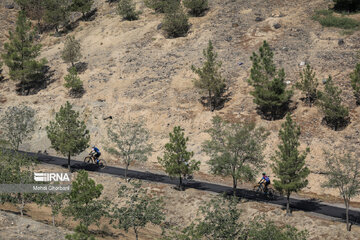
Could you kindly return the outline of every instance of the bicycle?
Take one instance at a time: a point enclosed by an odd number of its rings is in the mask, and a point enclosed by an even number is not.
[[[274,189],[273,189],[270,187],[267,188],[267,191],[265,191],[265,188],[264,183],[259,183],[255,185],[254,186],[253,191],[257,192],[255,193],[257,194],[261,193],[268,197],[269,198],[273,199],[274,197],[275,199],[275,193]]]
[[[93,153],[92,155],[90,152],[89,156],[85,157],[84,159],[84,163],[90,164],[94,164],[98,165],[101,169],[104,169],[106,166],[106,161],[103,159],[99,159],[99,163],[96,163],[96,160]]]

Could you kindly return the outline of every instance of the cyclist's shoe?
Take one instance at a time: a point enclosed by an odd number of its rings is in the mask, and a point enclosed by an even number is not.
[[[99,159],[97,159],[96,162],[97,165],[99,165]]]

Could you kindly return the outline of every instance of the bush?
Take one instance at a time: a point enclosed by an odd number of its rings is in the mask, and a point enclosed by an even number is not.
[[[322,26],[327,27],[335,27],[343,29],[354,29],[359,27],[360,26],[360,22],[356,20],[350,18],[344,17],[339,17],[332,15],[332,11],[326,10],[321,10],[316,12],[316,15],[312,18],[315,20],[319,22]]]
[[[145,0],[145,5],[149,8],[154,9],[156,12],[163,13],[170,11],[172,11],[180,6],[180,0]]]
[[[344,10],[353,12],[356,11],[360,10],[360,4],[359,0],[334,0],[335,4],[334,9],[339,10]]]
[[[76,96],[84,91],[83,86],[83,84],[79,77],[78,78],[77,72],[75,67],[71,67],[73,68],[70,68],[69,72],[64,78],[66,83],[63,85],[67,88],[70,88],[70,95]]]
[[[181,7],[179,7],[179,8],[173,11],[167,12],[164,18],[163,23],[163,28],[169,38],[173,38],[185,36],[187,33],[190,27],[190,25],[188,21],[188,18]]]
[[[131,21],[133,20],[137,20],[139,16],[139,12],[137,11],[136,10],[135,5],[132,0],[120,0],[118,4],[118,8],[117,10],[118,14],[122,16],[123,18],[123,19]]]
[[[190,9],[190,14],[194,15],[195,16],[201,16],[204,12],[204,11],[208,9],[208,0],[184,0],[183,3],[185,7]]]

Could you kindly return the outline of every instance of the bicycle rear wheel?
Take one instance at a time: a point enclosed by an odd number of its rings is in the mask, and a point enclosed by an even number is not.
[[[87,163],[93,163],[93,161],[92,157],[88,156],[84,158],[84,162]]]
[[[106,161],[103,159],[99,159],[99,166],[102,170],[103,169],[106,167]]]

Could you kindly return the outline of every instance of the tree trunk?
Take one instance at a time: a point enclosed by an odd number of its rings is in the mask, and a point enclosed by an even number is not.
[[[24,201],[24,197],[25,196],[21,195],[22,199],[21,200],[21,205],[20,209],[21,217],[23,217],[23,211],[25,203]]]
[[[129,164],[126,164],[125,173],[125,179],[127,182],[127,175]]]
[[[55,215],[52,215],[52,221],[54,228],[55,226]]]
[[[70,151],[68,154],[68,168],[69,172],[71,172],[70,161]]]
[[[72,67],[74,67],[75,66],[73,61],[71,61]]]
[[[210,109],[210,111],[213,111],[212,100],[212,95],[210,90],[209,92],[209,101],[210,105],[209,103]]]
[[[179,180],[179,189],[182,190],[182,184],[183,186],[182,181],[182,177],[180,173]]]
[[[347,231],[351,231],[351,228],[349,222],[349,208],[350,200],[346,199],[345,198],[346,213],[346,223]]]
[[[233,196],[236,196],[237,180],[236,177],[233,177]]]
[[[287,199],[286,214],[287,216],[291,216],[290,207],[290,193],[287,193]]]
[[[134,226],[135,237],[136,235],[136,240],[138,240],[138,232],[136,228]]]

